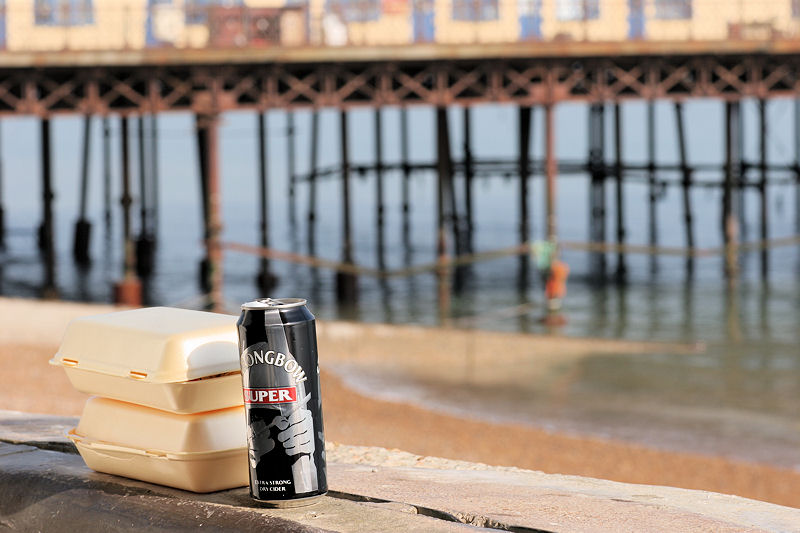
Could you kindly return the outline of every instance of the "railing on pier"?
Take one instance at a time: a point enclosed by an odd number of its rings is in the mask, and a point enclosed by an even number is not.
[[[679,41],[711,41],[792,39],[800,38],[800,0],[542,0],[309,0],[268,7],[249,6],[240,0],[147,2],[140,5],[85,1],[33,0],[5,5],[0,11],[0,48],[16,52],[76,50],[96,51],[159,48],[200,49],[330,46],[372,47],[392,45],[545,42],[568,44],[572,42]]]

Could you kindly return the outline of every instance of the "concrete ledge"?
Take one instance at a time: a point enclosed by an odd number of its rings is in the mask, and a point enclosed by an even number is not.
[[[518,531],[715,531],[798,531],[800,510],[726,495],[672,488],[625,484],[571,476],[562,476],[418,456],[397,451],[330,444],[328,454],[331,493],[316,505],[297,509],[277,510],[254,507],[245,488],[200,495],[90,471],[63,438],[63,430],[75,424],[77,419],[31,415],[0,411],[0,527],[25,531],[96,530],[99,524],[110,531],[155,530],[195,530],[200,527],[217,531],[345,531],[349,532],[505,530]]]

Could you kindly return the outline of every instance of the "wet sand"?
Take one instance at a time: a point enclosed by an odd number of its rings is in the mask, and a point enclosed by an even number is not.
[[[800,508],[800,472],[700,455],[659,451],[621,442],[569,436],[511,424],[493,424],[450,416],[399,403],[370,399],[350,390],[329,372],[324,371],[322,380],[326,434],[328,440],[340,443],[395,448],[422,455],[435,456],[506,466],[514,466],[551,473],[572,474],[627,482],[693,488],[738,495]],[[47,364],[58,346],[53,343],[17,343],[0,341],[0,363],[3,373],[0,409],[67,415],[79,415],[86,397],[72,388],[63,371]]]

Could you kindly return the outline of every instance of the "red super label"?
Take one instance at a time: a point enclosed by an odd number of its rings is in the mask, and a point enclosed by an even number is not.
[[[286,387],[284,388],[243,388],[245,404],[271,404],[295,402],[297,399],[296,387]]]

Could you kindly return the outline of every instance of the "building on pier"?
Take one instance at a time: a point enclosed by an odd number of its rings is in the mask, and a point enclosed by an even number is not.
[[[205,48],[324,46],[383,46],[422,43],[460,44],[532,41],[552,41],[568,43],[574,41],[618,42],[634,39],[654,41],[709,40],[791,38],[800,35],[800,0],[764,0],[757,2],[735,2],[721,0],[221,0],[8,0],[0,11],[0,45],[9,51],[107,50],[133,50],[156,47]]]

